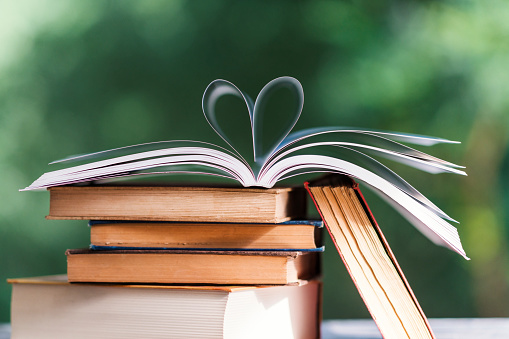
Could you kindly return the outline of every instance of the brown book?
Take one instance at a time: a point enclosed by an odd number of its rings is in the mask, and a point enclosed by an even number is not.
[[[305,217],[306,211],[305,191],[301,188],[278,188],[266,189],[211,187],[134,186],[107,186],[65,186],[49,188],[50,194],[50,211],[47,219],[123,220],[189,221],[200,222],[247,222],[276,223]]]
[[[131,250],[97,251],[85,249],[67,250],[67,274],[70,282],[142,283],[187,284],[252,284],[268,284],[272,285],[297,283],[301,280],[312,279],[320,273],[319,253],[311,252],[273,251],[269,252],[257,251],[202,251],[180,250]]]
[[[426,317],[420,306],[379,227],[372,215],[356,183],[346,176],[334,176],[328,178],[326,182],[305,185],[312,197],[321,215],[334,243],[358,290],[384,338],[434,338],[433,334]]]
[[[312,281],[292,286],[194,286],[91,284],[70,284],[64,275],[37,278],[11,279],[12,289],[11,317],[12,339],[27,338],[49,339],[58,338],[86,339],[93,338],[222,338],[227,339],[248,338],[281,338],[316,339],[320,337],[321,282]]]
[[[290,221],[276,224],[268,223],[198,223],[122,221],[118,222],[110,221],[92,221],[89,223],[91,244],[95,248],[176,248],[199,249],[203,248],[214,249],[315,249],[321,247],[322,221]]]

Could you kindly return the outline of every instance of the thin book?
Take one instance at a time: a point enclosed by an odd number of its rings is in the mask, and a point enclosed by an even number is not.
[[[319,251],[323,249],[322,242],[323,221],[298,220],[276,223],[202,223],[177,222],[104,221],[89,221],[91,249],[186,249],[247,250],[282,250]]]
[[[173,284],[207,284],[244,285],[274,285],[297,284],[301,281],[316,278],[321,274],[320,257],[320,252],[282,251],[216,251],[168,250],[122,250],[96,251],[88,249],[73,249],[67,251],[67,273],[69,282],[146,283]]]

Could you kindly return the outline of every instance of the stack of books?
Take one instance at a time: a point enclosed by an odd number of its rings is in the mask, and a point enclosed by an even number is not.
[[[322,222],[305,221],[306,193],[303,188],[246,189],[221,187],[113,186],[64,186],[50,188],[50,219],[90,219],[91,247],[67,250],[67,275],[9,280],[13,285],[12,310],[12,338],[103,338],[318,338],[321,316],[320,254]]]
[[[463,167],[435,157],[405,145],[410,144],[424,146],[456,142],[440,138],[396,132],[334,127],[312,128],[290,133],[300,116],[304,101],[303,89],[297,78],[281,77],[268,82],[253,101],[233,83],[219,79],[209,83],[202,97],[203,114],[210,126],[229,145],[228,149],[207,142],[175,140],[140,144],[67,158],[55,162],[68,166],[44,174],[23,190],[50,189],[50,218],[99,220],[91,223],[92,245],[90,249],[68,250],[68,284],[57,279],[13,280],[13,337],[63,337],[82,338],[89,337],[157,337],[294,338],[314,338],[319,336],[320,284],[317,280],[320,270],[315,224],[307,222],[285,222],[302,218],[305,210],[303,189],[272,188],[281,180],[308,173],[335,173],[324,181],[305,185],[342,259],[384,338],[433,338],[433,332],[413,292],[353,178],[365,184],[389,203],[429,239],[458,253],[468,260],[456,228],[449,223],[452,219],[402,178],[372,157],[386,158],[432,173],[452,173],[464,175]],[[254,164],[249,164],[236,149],[216,118],[216,104],[220,97],[237,96],[246,106],[251,125],[251,138]],[[114,183],[168,174],[198,174],[237,180],[244,188],[105,186]],[[264,113],[272,94],[288,89],[296,104],[281,116]],[[262,127],[273,125],[280,131],[264,142]]]

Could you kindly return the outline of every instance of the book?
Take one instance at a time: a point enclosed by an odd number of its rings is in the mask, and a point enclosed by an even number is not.
[[[276,188],[268,189],[221,187],[135,186],[131,185],[123,186],[66,186],[50,188],[50,209],[48,219],[121,220],[139,220],[209,222],[243,222],[276,223],[305,217],[306,211],[306,192],[302,188],[296,187]]]
[[[461,166],[432,156],[403,144],[427,146],[443,143],[457,143],[447,139],[411,134],[363,129],[334,127],[312,128],[290,133],[298,120],[303,109],[304,95],[301,83],[294,78],[285,76],[274,79],[264,86],[254,101],[231,82],[219,79],[211,82],[205,91],[202,100],[202,107],[205,118],[213,129],[225,142],[227,148],[201,141],[185,141],[179,140],[148,143],[70,157],[52,163],[62,164],[64,168],[45,173],[23,190],[39,190],[59,186],[91,182],[101,184],[142,177],[165,176],[172,174],[202,174],[238,181],[244,188],[253,186],[271,188],[278,182],[297,175],[320,172],[331,172],[349,175],[364,183],[389,202],[425,235],[437,244],[445,246],[468,259],[463,249],[456,228],[447,221],[455,221],[398,175],[372,157],[390,159],[432,173],[450,173],[466,175]],[[251,127],[251,136],[247,141],[253,145],[253,157],[250,163],[236,149],[235,145],[218,123],[215,110],[217,102],[226,95],[236,96],[245,103]],[[288,107],[284,118],[264,114],[266,107],[270,107],[272,96],[283,91],[289,92],[295,99],[292,107]],[[280,133],[272,135],[261,127],[268,124],[278,124]],[[81,163],[73,166],[72,161]]]
[[[179,248],[194,249],[214,249],[218,250],[233,249],[267,250],[271,249],[284,250],[318,250],[322,248],[322,239],[323,221],[296,220],[276,224],[270,223],[205,223],[118,221],[89,221],[91,249],[106,249],[110,248],[131,249],[139,248],[150,249],[175,249]]]
[[[67,259],[67,273],[69,282],[143,283],[184,284],[211,284],[276,285],[295,284],[302,280],[307,280],[317,277],[320,273],[320,252],[312,252],[273,251],[269,252],[255,251],[202,251],[180,250],[126,250],[96,251],[88,249],[75,249],[66,251]]]
[[[357,184],[349,178],[344,176],[328,177],[325,182],[306,185],[340,255],[360,294],[384,338],[435,338],[428,321],[385,238],[369,209]]]
[[[12,285],[12,309],[11,313],[12,339],[29,338],[49,339],[58,338],[86,339],[93,338],[144,338],[148,339],[167,338],[214,338],[235,339],[252,338],[311,339],[320,337],[319,328],[321,310],[321,283],[315,280],[292,286],[184,286],[150,285],[82,284],[69,284],[65,276],[46,277],[8,280]]]

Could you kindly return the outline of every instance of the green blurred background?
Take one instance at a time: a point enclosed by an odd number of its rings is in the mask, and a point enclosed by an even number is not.
[[[278,76],[289,75],[301,80],[306,97],[303,114],[295,129],[327,125],[356,126],[433,135],[461,141],[462,145],[444,145],[422,150],[466,166],[469,177],[429,174],[386,163],[461,223],[457,226],[470,261],[432,244],[380,199],[364,190],[378,220],[424,310],[428,317],[509,316],[509,271],[507,247],[508,238],[509,174],[508,140],[509,124],[509,2],[496,0],[420,1],[164,1],[63,1],[0,1],[0,172],[1,180],[0,227],[0,322],[9,321],[10,286],[4,281],[10,277],[32,276],[66,272],[64,249],[89,246],[88,230],[85,222],[51,221],[43,219],[49,209],[47,192],[17,192],[52,167],[46,163],[71,154],[84,153],[145,142],[178,139],[192,139],[221,143],[201,114],[201,96],[206,86],[216,78],[228,79],[254,97],[265,83]],[[332,245],[328,243],[325,259],[324,318],[370,317]]]

